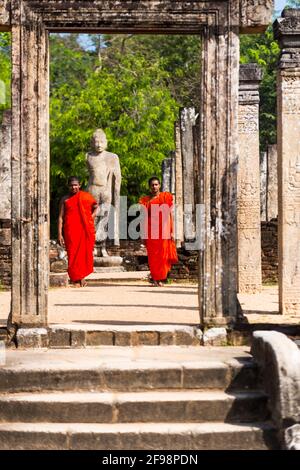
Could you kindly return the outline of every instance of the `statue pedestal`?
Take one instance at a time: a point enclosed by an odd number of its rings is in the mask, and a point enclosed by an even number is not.
[[[107,274],[116,273],[125,272],[125,268],[123,266],[119,266],[117,267],[94,267],[94,273],[109,273]]]
[[[122,257],[116,256],[107,256],[103,257],[95,257],[94,260],[94,272],[121,272],[125,271],[124,267],[122,265],[122,261],[123,261]]]
[[[123,258],[119,256],[111,256],[107,253],[105,244],[97,243],[94,250],[94,272],[120,272],[125,271],[124,267],[122,266]]]
[[[95,257],[94,260],[94,266],[97,267],[104,267],[108,268],[113,267],[121,267],[122,261],[123,261],[122,257],[118,256],[106,256],[104,257]]]

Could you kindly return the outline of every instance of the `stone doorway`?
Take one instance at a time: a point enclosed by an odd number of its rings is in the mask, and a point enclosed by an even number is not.
[[[237,116],[238,110],[239,33],[263,31],[270,20],[273,2],[253,2],[249,0],[236,0],[203,2],[195,1],[184,2],[164,0],[112,2],[96,0],[82,3],[71,0],[66,2],[55,1],[5,0],[0,7],[0,24],[2,30],[11,30],[13,41],[12,52],[13,68],[12,103],[12,177],[14,192],[12,203],[12,276],[13,280],[11,322],[19,327],[46,326],[48,322],[49,220],[49,169],[48,50],[48,34],[52,31],[71,31],[173,33],[201,34],[203,43],[201,85],[199,91],[201,96],[200,145],[199,151],[202,179],[200,200],[205,206],[205,232],[204,249],[200,257],[199,292],[199,304],[201,323],[223,324],[235,319],[237,308],[236,284],[236,169],[238,150]]]

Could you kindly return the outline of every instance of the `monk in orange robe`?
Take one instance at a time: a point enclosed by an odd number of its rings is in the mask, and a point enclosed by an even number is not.
[[[141,198],[139,203],[144,206],[147,212],[147,221],[145,224],[146,233],[144,237],[148,256],[148,262],[152,279],[155,286],[163,286],[162,281],[166,280],[168,273],[171,269],[172,264],[178,262],[176,247],[174,240],[174,232],[172,212],[173,200],[172,194],[165,192],[160,192],[160,180],[156,177],[149,178],[150,195]]]
[[[77,177],[70,177],[68,181],[69,189],[69,194],[63,197],[60,202],[58,224],[58,243],[62,246],[66,248],[68,256],[68,272],[71,282],[78,287],[86,285],[85,277],[89,274],[93,272],[93,252],[95,241],[95,233],[94,220],[97,210],[97,202],[89,193],[80,190],[80,183]]]

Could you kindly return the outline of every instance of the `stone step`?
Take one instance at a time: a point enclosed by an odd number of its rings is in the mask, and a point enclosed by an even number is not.
[[[37,347],[64,348],[84,348],[94,346],[112,345],[119,346],[144,346],[173,345],[181,345],[185,346],[192,345],[196,346],[201,344],[202,333],[199,327],[186,325],[144,325],[134,324],[136,325],[87,324],[64,324],[52,325],[47,329],[45,328],[19,329],[17,333],[17,340],[18,348],[26,349]]]
[[[60,423],[0,423],[0,450],[65,450],[69,449],[76,450],[154,450],[245,450],[264,450],[277,448],[274,427],[268,423],[231,424],[225,423],[128,423],[106,424]]]
[[[164,392],[110,393],[91,393],[67,393],[8,394],[0,396],[0,422],[44,422],[61,423],[66,422],[101,423],[164,422],[178,421],[183,422],[225,421],[230,422],[251,422],[267,419],[266,396],[258,391],[227,393],[216,391],[182,391],[172,392],[166,391]]]
[[[168,348],[162,347],[139,347],[135,348],[111,347],[110,346],[88,350],[46,350],[8,351],[5,365],[0,368],[0,391],[5,392],[84,390],[93,391],[114,391],[171,390],[214,389],[227,390],[231,388],[236,390],[256,388],[257,370],[251,358],[242,348],[207,348],[169,346]]]

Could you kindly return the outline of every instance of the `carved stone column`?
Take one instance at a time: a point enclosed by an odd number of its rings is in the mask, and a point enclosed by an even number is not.
[[[12,210],[12,322],[20,326],[41,326],[47,324],[47,300],[49,264],[49,229],[48,225],[49,177],[49,136],[48,123],[49,119],[48,102],[48,34],[33,13],[27,11],[25,3],[13,0],[12,5],[12,119],[12,185],[13,189]]]
[[[260,218],[262,222],[266,222],[267,220],[267,152],[260,152]]]
[[[11,111],[5,111],[0,129],[0,219],[10,220],[11,216]]]
[[[184,236],[185,243],[186,242],[193,240],[195,235],[195,207],[194,184],[194,149],[193,128],[195,124],[196,113],[195,112],[195,108],[183,108],[180,114],[181,138],[182,170],[183,168],[183,198],[184,210],[183,214]]]
[[[267,152],[268,171],[267,186],[267,222],[274,218],[278,218],[278,179],[277,175],[278,171],[277,166],[277,145],[268,145]]]
[[[262,284],[261,263],[261,239],[260,216],[260,165],[259,142],[259,86],[262,76],[262,70],[255,64],[242,64],[240,68],[239,101],[239,156],[238,179],[238,224],[238,291],[244,293],[253,293],[261,291]]]
[[[278,102],[277,106],[278,112],[278,173],[279,193],[278,198],[279,214],[279,225],[278,229],[279,241],[279,300],[280,312],[285,315],[300,315],[300,10],[291,9],[282,11],[282,17],[274,22],[275,35],[279,41],[282,48],[278,71],[277,92]]]
[[[181,245],[184,239],[183,232],[183,192],[182,169],[182,159],[181,142],[180,125],[178,121],[174,126],[175,140],[175,223],[176,243],[177,247],[181,247]]]

